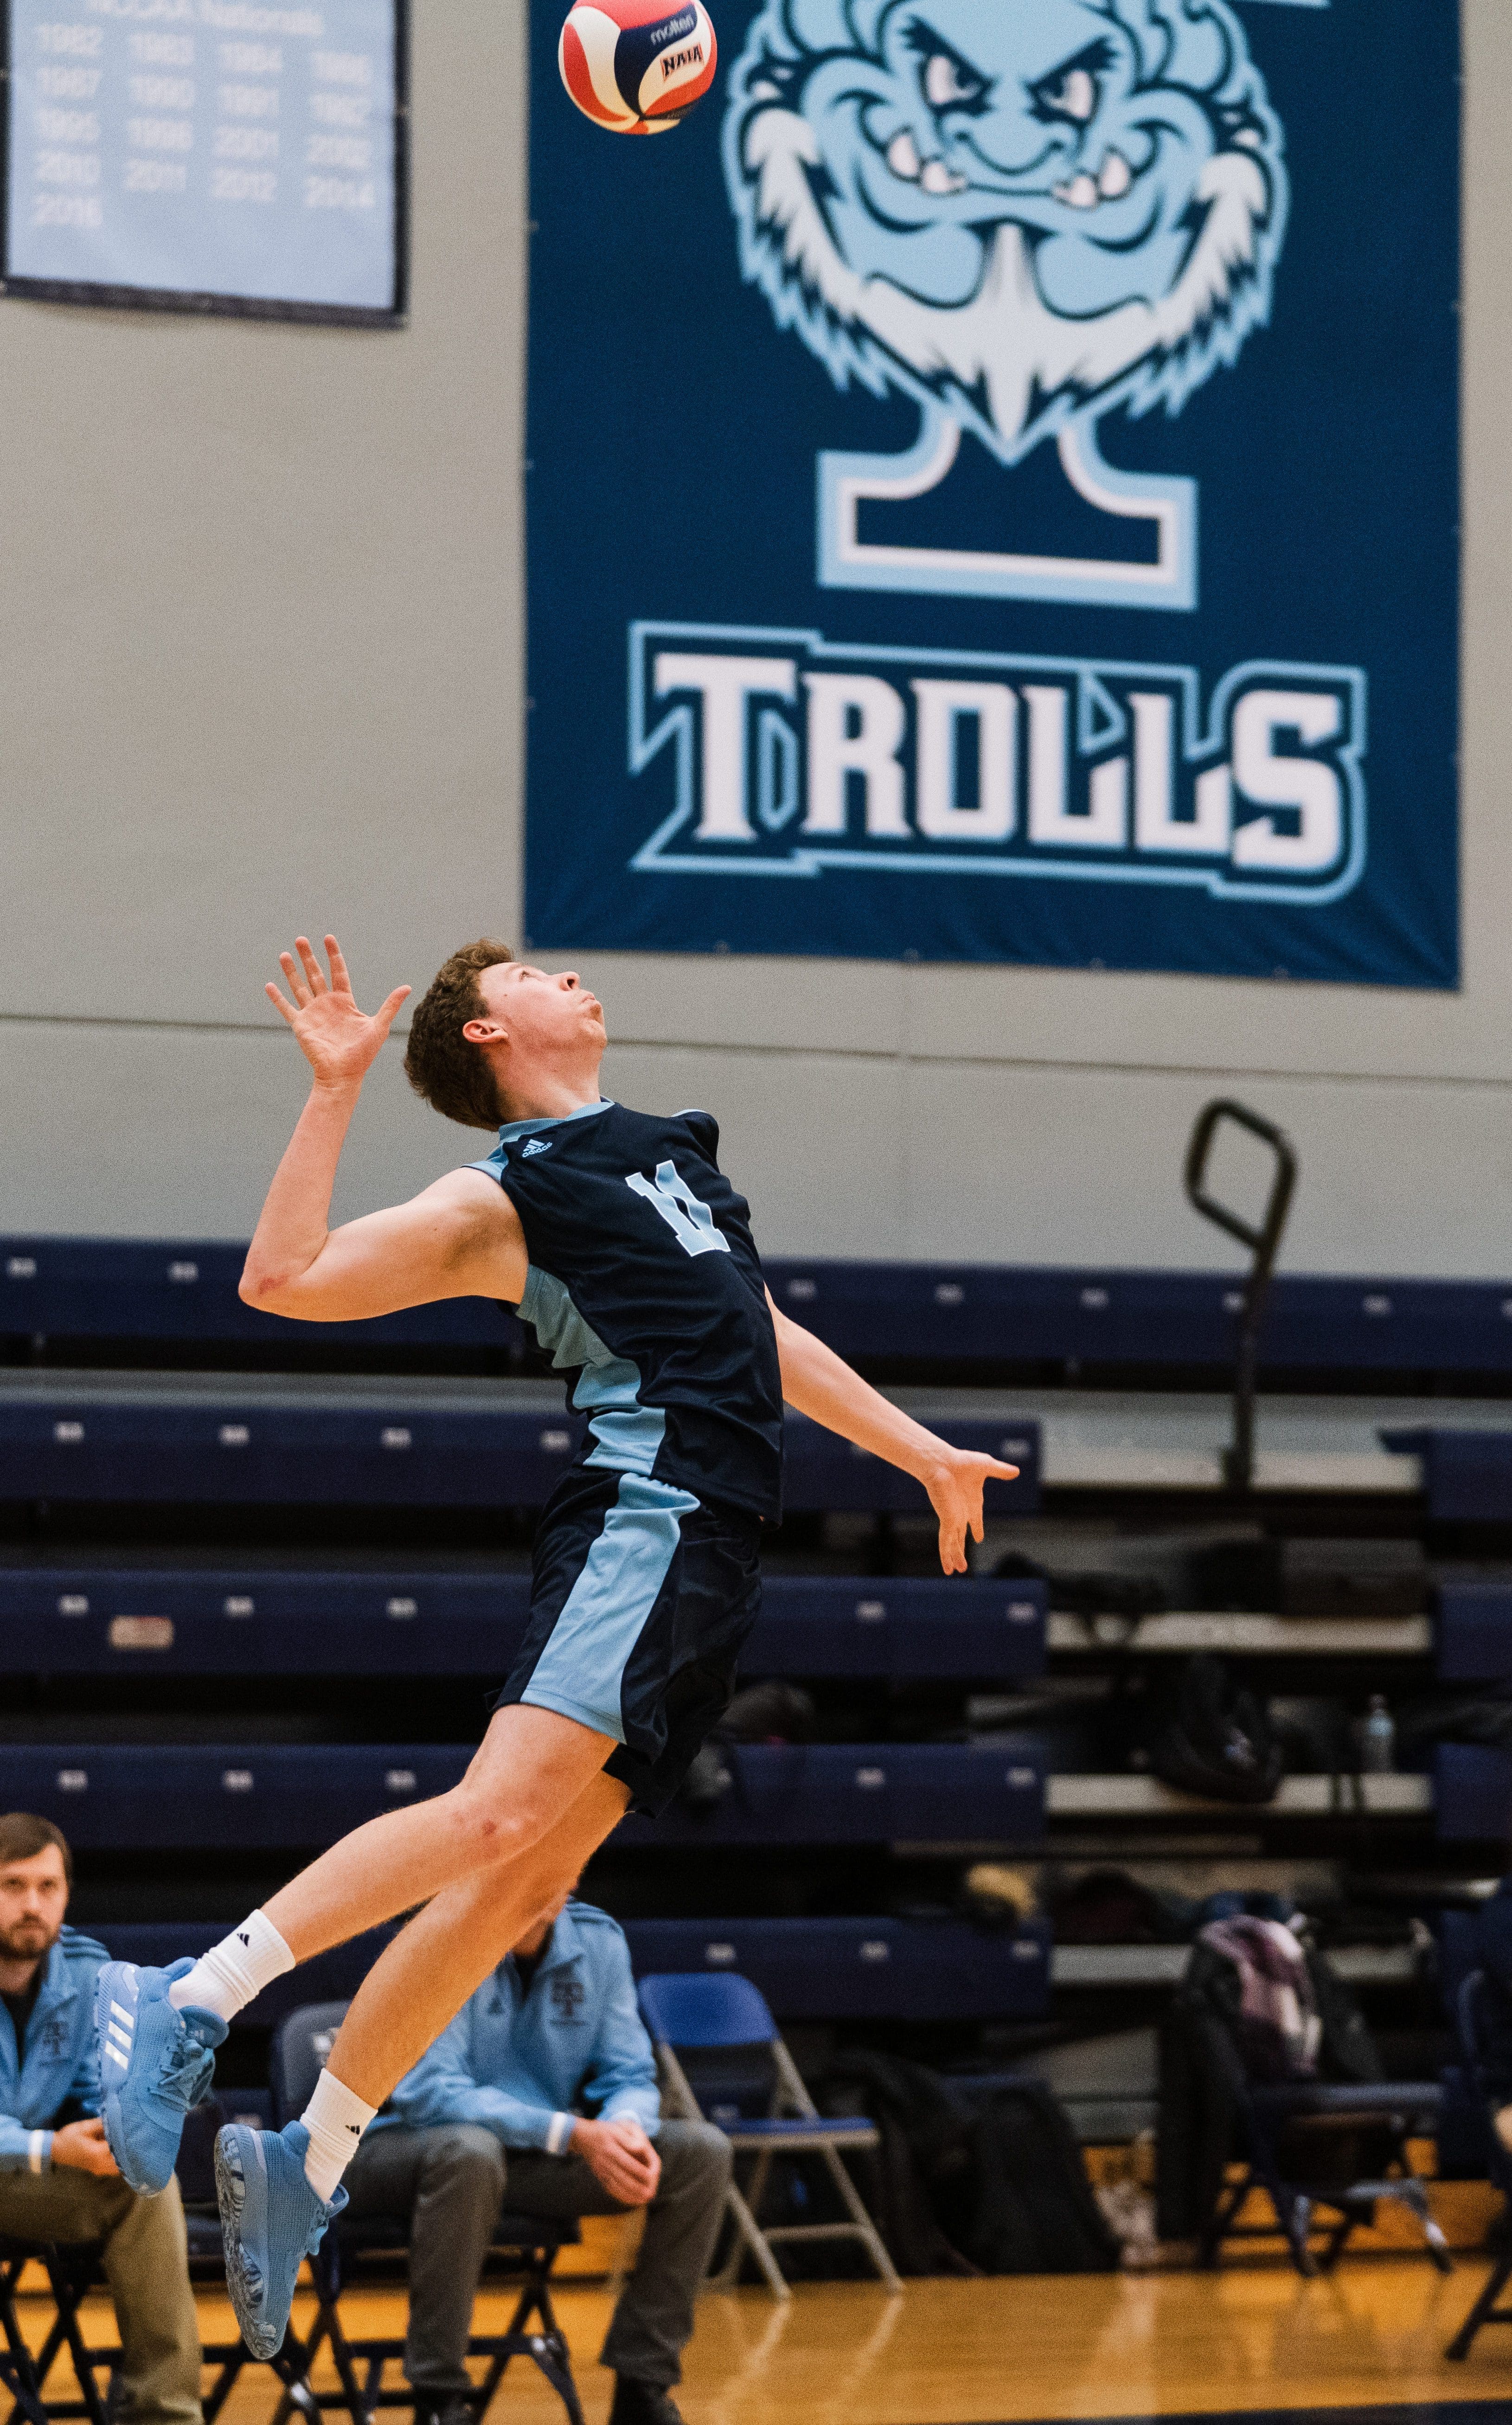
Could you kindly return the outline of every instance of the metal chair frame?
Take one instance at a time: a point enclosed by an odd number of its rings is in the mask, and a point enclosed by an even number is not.
[[[1430,2211],[1424,2184],[1408,2168],[1405,2143],[1412,2128],[1438,2114],[1442,2094],[1436,2084],[1297,2085],[1247,2089],[1241,2106],[1249,2155],[1242,2179],[1227,2188],[1199,2246],[1198,2264],[1215,2268],[1223,2241],[1238,2239],[1275,2238],[1274,2226],[1240,2224],[1237,2219],[1249,2193],[1258,2187],[1267,2195],[1297,2272],[1306,2279],[1331,2272],[1354,2230],[1369,2223],[1375,2203],[1390,2200],[1409,2211],[1420,2224],[1430,2258],[1441,2274],[1454,2271],[1447,2241]],[[1278,2144],[1283,2125],[1297,2118],[1342,2128],[1384,2122],[1394,2129],[1401,2175],[1359,2180],[1340,2189],[1319,2190],[1289,2178],[1279,2161]],[[1311,2241],[1319,2230],[1327,2235],[1321,2254],[1315,2255]],[[1319,2208],[1337,2221],[1319,2220]]]
[[[723,2131],[736,2156],[753,2155],[756,2160],[745,2193],[732,2178],[726,2199],[732,2227],[730,2255],[708,2285],[723,2289],[735,2288],[747,2254],[755,2261],[770,2292],[781,2301],[793,2295],[772,2251],[775,2243],[859,2240],[889,2291],[901,2291],[904,2285],[840,2155],[843,2150],[861,2152],[878,2146],[880,2135],[872,2122],[830,2119],[820,2114],[786,2046],[774,2028],[765,2045],[775,2070],[773,2093],[764,2120],[713,2124]],[[764,2226],[759,2219],[775,2156],[810,2153],[819,2157],[851,2220],[828,2224]],[[674,2047],[661,2032],[651,2013],[647,2013],[663,2075],[664,2099],[682,2118],[709,2123]]]
[[[402,2256],[403,2248],[362,2239],[345,2240],[338,2226],[309,2264],[317,2310],[309,2333],[301,2338],[291,2326],[276,2364],[285,2385],[271,2425],[285,2425],[296,2411],[315,2425],[327,2412],[345,2412],[355,2425],[366,2425],[379,2407],[413,2407],[413,2390],[384,2382],[387,2366],[401,2363],[406,2344],[401,2337],[348,2337],[342,2321],[339,2303],[346,2281],[346,2259],[364,2251]],[[507,2217],[505,2235],[493,2251],[515,2259],[524,2277],[510,2323],[503,2334],[469,2336],[468,2354],[488,2360],[487,2373],[464,2397],[477,2420],[484,2417],[513,2358],[529,2357],[562,2401],[571,2425],[585,2425],[566,2338],[553,2306],[548,2280],[562,2240],[527,2237],[535,2228],[523,2217]],[[336,2390],[317,2391],[311,2377],[321,2349],[328,2349],[337,2375]]]
[[[412,2407],[413,2391],[385,2383],[387,2366],[402,2361],[405,2344],[400,2337],[348,2337],[339,2306],[350,2264],[365,2256],[407,2256],[410,2216],[397,2214],[368,2223],[338,2220],[308,2264],[317,2307],[310,2332],[302,2337],[291,2326],[274,2365],[285,2386],[270,2425],[286,2425],[295,2411],[316,2425],[329,2411],[344,2412],[355,2425],[368,2425],[379,2407]],[[577,2225],[550,2225],[514,2211],[500,2217],[491,2252],[524,2278],[508,2328],[502,2334],[470,2336],[467,2354],[487,2360],[487,2373],[465,2398],[480,2421],[514,2357],[532,2361],[561,2401],[571,2425],[585,2425],[567,2339],[553,2306],[549,2280],[560,2247],[579,2240]],[[276,2119],[288,2119],[285,2108],[299,2109],[308,2081],[290,2075],[289,2049],[303,2042],[305,2070],[320,2038],[332,2036],[346,2005],[331,2003],[300,2007],[289,2015],[276,2033],[272,2071]],[[321,2351],[328,2350],[338,2379],[334,2392],[318,2391],[311,2377]]]
[[[88,2425],[111,2425],[115,2382],[121,2355],[119,2345],[94,2350],[86,2339],[79,2312],[84,2299],[103,2279],[103,2242],[35,2242],[0,2237],[0,2326],[6,2344],[0,2354],[0,2387],[12,2399],[7,2425],[57,2425],[57,2419],[88,2419]],[[46,2272],[56,2312],[40,2348],[33,2354],[22,2332],[14,2303],[23,2273],[28,2262],[37,2261]],[[253,2362],[240,2339],[201,2348],[202,2362],[217,2369],[216,2379],[201,2401],[205,2425],[213,2425],[243,2369]],[[72,2364],[80,2396],[60,2398],[46,2391],[50,2372],[65,2350]],[[98,2381],[102,2372],[106,2378],[103,2395]]]

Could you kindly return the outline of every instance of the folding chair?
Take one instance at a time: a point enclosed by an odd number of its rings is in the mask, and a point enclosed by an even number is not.
[[[1332,2270],[1355,2228],[1371,2224],[1377,2201],[1394,2201],[1417,2218],[1432,2262],[1442,2274],[1454,2271],[1444,2235],[1431,2216],[1424,2183],[1410,2170],[1407,2143],[1411,2136],[1431,2136],[1443,2101],[1438,2083],[1301,2084],[1245,2085],[1239,2089],[1239,2110],[1248,2157],[1243,2178],[1226,2191],[1199,2248],[1198,2264],[1214,2267],[1225,2240],[1273,2236],[1271,2225],[1240,2224],[1237,2219],[1252,2189],[1265,2191],[1297,2272],[1307,2279]],[[1339,2160],[1351,2136],[1364,2132],[1374,2162],[1371,2176],[1341,2181]],[[1319,2229],[1328,2234],[1321,2255],[1314,2255],[1311,2240]],[[1317,2222],[1320,2206],[1336,2220]]]
[[[1512,2213],[1512,2159],[1495,2128],[1495,2110],[1507,2099],[1493,2095],[1485,2069],[1485,2006],[1488,1986],[1484,1973],[1475,1969],[1462,1980],[1453,2008],[1460,2057],[1481,2111],[1484,2150],[1489,2181],[1504,2193]],[[1512,2324],[1512,2308],[1497,2305],[1512,2272],[1512,2245],[1510,2241],[1497,2254],[1489,2276],[1444,2355],[1455,2362],[1465,2360],[1483,2324]]]
[[[232,2119],[266,2119],[265,2114],[242,2114],[236,2094],[231,2091],[229,2103],[212,2095],[188,2113],[175,2168],[185,2212],[190,2279],[222,2288],[224,2281],[224,2254],[214,2173],[214,2140],[220,2126]],[[201,2365],[215,2370],[213,2381],[201,2395],[203,2425],[214,2425],[244,2369],[258,2364],[239,2337],[229,2342],[201,2345]],[[298,2375],[281,2355],[267,2363],[298,2405],[304,2405]]]
[[[338,2218],[309,2264],[317,2309],[310,2333],[301,2340],[291,2327],[280,2357],[286,2386],[271,2425],[286,2425],[292,2410],[318,2424],[324,2411],[344,2409],[354,2425],[367,2425],[379,2407],[412,2405],[410,2390],[384,2383],[385,2369],[404,2356],[400,2337],[349,2337],[339,2312],[342,2292],[364,2261],[399,2258],[408,2251],[410,2217]],[[481,2421],[513,2357],[528,2357],[556,2392],[572,2425],[584,2425],[567,2341],[554,2311],[549,2279],[560,2247],[579,2242],[579,2227],[507,2211],[498,2218],[491,2255],[523,2281],[507,2331],[470,2337],[467,2354],[488,2360],[486,2374],[468,2397],[475,2418]],[[328,2057],[347,2005],[338,2002],[298,2007],[275,2034],[271,2069],[275,2126],[303,2112]],[[328,2348],[340,2385],[335,2392],[319,2392],[311,2378],[321,2349]]]
[[[656,2048],[669,2104],[685,2119],[714,2122],[728,2137],[736,2155],[754,2155],[755,2162],[746,2194],[732,2180],[728,2195],[732,2230],[731,2256],[714,2281],[721,2288],[733,2288],[748,2252],[776,2298],[792,2295],[772,2250],[776,2242],[859,2240],[890,2290],[901,2290],[903,2284],[842,2160],[842,2153],[873,2150],[880,2144],[877,2127],[869,2121],[821,2117],[758,1989],[739,1973],[651,1974],[639,1982],[639,2005]],[[769,2059],[771,2087],[764,2116],[726,2120],[719,2112],[703,2112],[680,2053],[760,2047]],[[817,2155],[841,2198],[850,2221],[763,2227],[759,2220],[774,2155]]]
[[[7,2425],[53,2425],[53,2420],[88,2418],[90,2425],[108,2425],[113,2416],[120,2347],[92,2348],[86,2339],[79,2309],[85,2297],[104,2280],[104,2242],[37,2242],[0,2238],[0,2328],[6,2346],[0,2353],[0,2385],[13,2402]],[[191,2278],[223,2279],[223,2258],[211,2159],[214,2132],[225,2116],[213,2098],[189,2115],[177,2169],[185,2205]],[[36,2261],[45,2272],[56,2312],[40,2349],[32,2354],[21,2330],[14,2299],[27,2261]],[[213,2425],[244,2368],[254,2363],[240,2338],[201,2347],[201,2360],[216,2375],[201,2402],[206,2425]],[[47,2391],[50,2371],[67,2351],[79,2388],[78,2397],[61,2397]]]
[[[0,2325],[6,2344],[0,2354],[0,2385],[12,2400],[8,2424],[53,2425],[53,2419],[88,2418],[90,2425],[108,2425],[111,2389],[120,2349],[92,2350],[86,2341],[79,2312],[83,2299],[102,2277],[103,2242],[35,2242],[0,2237]],[[55,2317],[39,2351],[33,2354],[22,2331],[15,2303],[22,2273],[33,2260],[45,2270],[55,2306]],[[72,2361],[79,2390],[78,2397],[60,2397],[46,2390],[52,2369],[65,2351]],[[106,2375],[106,2388],[103,2398],[97,2376]]]

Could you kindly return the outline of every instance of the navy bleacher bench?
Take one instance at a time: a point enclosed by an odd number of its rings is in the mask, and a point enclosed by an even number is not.
[[[0,1566],[0,1674],[160,1673],[190,1676],[385,1675],[503,1677],[522,1645],[528,1617],[529,1578],[525,1573],[295,1570]],[[764,1584],[764,1608],[742,1658],[745,1675],[1016,1679],[1039,1675],[1045,1657],[1045,1585],[1034,1582],[908,1578],[884,1582],[773,1575]]]
[[[1436,1631],[1438,1673],[1444,1680],[1466,1681],[1512,1679],[1512,1582],[1452,1581],[1439,1584]]]
[[[1049,2007],[1051,1938],[1048,1923],[1032,1919],[1013,1932],[981,1932],[961,1921],[908,1922],[883,1918],[629,1920],[624,1925],[636,1973],[730,1968],[751,1978],[780,2019],[998,2020],[1039,2018]],[[277,1981],[240,2015],[236,2027],[271,2028],[301,2004],[352,1996],[393,1932],[384,1928],[335,1950]],[[116,1958],[160,1965],[202,1952],[220,1924],[89,1924]]]
[[[1425,1425],[1381,1430],[1380,1438],[1390,1452],[1419,1456],[1430,1518],[1436,1521],[1512,1523],[1512,1431],[1458,1429]]]
[[[1444,1742],[1434,1747],[1433,1767],[1437,1831],[1440,1840],[1494,1842],[1504,1853],[1512,1834],[1512,1756],[1485,1746]]]
[[[379,1812],[448,1791],[458,1782],[473,1754],[469,1745],[0,1745],[0,1807],[31,1810],[56,1822],[79,1850],[300,1849],[328,1845]],[[713,1809],[696,1816],[678,1806],[661,1821],[627,1820],[625,1840],[674,1843],[1021,1842],[1037,1838],[1043,1814],[1044,1761],[1032,1738],[991,1746],[740,1746],[730,1754],[735,1788]]]
[[[104,1392],[0,1383],[0,1500],[15,1502],[474,1507],[542,1506],[571,1462],[582,1436],[579,1420],[535,1406],[444,1405],[405,1396],[401,1383],[383,1405],[367,1394],[346,1405],[329,1403],[337,1392],[323,1386],[320,1405],[208,1391],[141,1390],[134,1397],[129,1382]],[[783,1502],[790,1512],[928,1513],[927,1494],[914,1479],[802,1417],[788,1415]],[[935,1426],[943,1438],[1019,1464],[1019,1480],[987,1484],[989,1513],[1030,1513],[1038,1505],[1039,1433],[1032,1422],[944,1420]]]
[[[773,1259],[764,1267],[777,1304],[848,1357],[962,1367],[1070,1361],[1091,1365],[1226,1366],[1232,1361],[1239,1279],[1224,1273]],[[243,1305],[235,1293],[246,1247],[225,1242],[15,1236],[0,1239],[0,1336],[265,1346],[281,1337],[309,1342],[309,1328]],[[1281,1276],[1272,1283],[1259,1346],[1261,1368],[1489,1373],[1512,1370],[1512,1286],[1491,1281]],[[508,1309],[473,1298],[388,1315],[376,1323],[321,1326],[327,1343],[518,1352],[524,1337]]]

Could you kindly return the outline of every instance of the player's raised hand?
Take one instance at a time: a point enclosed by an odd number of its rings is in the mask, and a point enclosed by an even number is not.
[[[965,1534],[980,1544],[983,1537],[983,1501],[985,1481],[990,1477],[1009,1481],[1016,1479],[1021,1469],[980,1453],[943,1447],[940,1465],[924,1479],[940,1522],[940,1556],[946,1574],[969,1572]]]
[[[293,999],[292,1006],[277,984],[270,982],[265,987],[269,999],[293,1032],[313,1070],[317,1084],[335,1087],[358,1085],[385,1042],[395,1015],[412,989],[408,985],[395,988],[374,1015],[363,1014],[356,1003],[347,968],[336,939],[329,933],[324,939],[330,969],[329,980],[308,938],[297,937],[295,953],[281,952],[279,960]]]

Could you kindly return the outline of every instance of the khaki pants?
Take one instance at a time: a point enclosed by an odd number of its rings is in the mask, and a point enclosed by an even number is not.
[[[122,2348],[121,2377],[123,2414],[132,2425],[201,2425],[201,2354],[195,2304],[188,2277],[185,2220],[176,2180],[156,2196],[139,2196],[123,2182],[61,2167],[41,2173],[0,2172],[0,2236],[67,2242],[100,2240]]]

